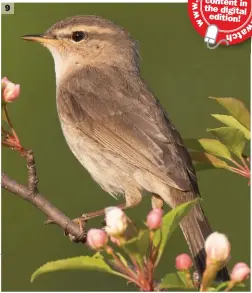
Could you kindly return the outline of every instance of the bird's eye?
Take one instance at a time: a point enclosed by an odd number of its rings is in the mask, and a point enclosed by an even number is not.
[[[85,39],[86,35],[83,31],[76,31],[72,33],[72,40],[75,42],[79,42]]]

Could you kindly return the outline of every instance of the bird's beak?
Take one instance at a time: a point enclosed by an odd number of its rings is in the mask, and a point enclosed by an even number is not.
[[[33,35],[26,35],[22,36],[22,39],[30,41],[38,42],[44,44],[49,44],[55,42],[56,39],[54,38],[52,38],[43,34],[35,34]]]

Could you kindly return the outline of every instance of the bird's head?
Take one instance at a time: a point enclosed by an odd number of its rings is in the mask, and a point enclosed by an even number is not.
[[[22,39],[38,42],[48,48],[54,57],[55,63],[56,76],[59,77],[63,75],[66,71],[71,70],[75,67],[92,66],[103,66],[105,65],[120,66],[131,70],[133,67],[138,68],[138,56],[136,42],[129,34],[128,32],[109,21],[100,17],[92,16],[75,16],[63,20],[55,24],[44,33],[35,35],[24,35]]]

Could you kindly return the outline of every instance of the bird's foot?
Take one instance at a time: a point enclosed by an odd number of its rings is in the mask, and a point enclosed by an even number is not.
[[[68,234],[67,228],[65,229],[64,234],[64,235],[69,237],[69,239],[73,242],[77,242],[75,243],[81,242],[85,243],[86,241],[86,234],[87,236],[86,229],[85,230],[86,226],[87,221],[86,221],[81,218],[76,218],[71,221],[75,222],[79,226],[80,232],[81,233],[79,239],[75,239],[77,238],[69,233]]]
[[[193,278],[193,282],[195,287],[198,288],[200,287],[201,279],[201,277],[198,271],[194,271],[193,273],[193,277],[191,278]]]
[[[78,218],[71,220],[77,224],[78,224],[80,231],[80,237],[79,235],[78,239],[74,236],[70,234],[67,230],[68,223],[66,226],[64,231],[64,235],[69,237],[69,239],[73,242],[77,242],[75,243],[81,242],[85,243],[86,237],[86,232],[85,228],[86,226],[87,220],[84,219],[80,217]],[[45,225],[51,224],[55,224],[55,222],[53,220],[49,219],[44,222]]]
[[[105,212],[105,209],[103,209],[96,211],[87,213],[82,215],[79,217],[72,220],[74,222],[79,225],[79,227],[81,234],[82,240],[83,238],[85,239],[87,233],[86,232],[86,228],[87,222],[91,219],[101,216],[104,216]],[[80,241],[67,232],[67,228],[64,232],[65,235],[69,237],[71,241],[75,242],[79,242]],[[126,204],[125,203],[123,204],[118,205],[119,208],[124,209],[126,208]],[[50,224],[54,223],[50,220],[48,220],[44,223],[49,224]],[[102,225],[105,226],[106,224],[105,218],[102,222]]]

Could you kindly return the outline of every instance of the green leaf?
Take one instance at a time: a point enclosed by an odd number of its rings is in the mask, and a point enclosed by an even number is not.
[[[206,130],[209,131],[213,133],[226,147],[238,157],[240,158],[242,155],[245,146],[246,140],[244,135],[242,131],[238,129],[231,127],[220,127],[222,128],[208,129]]]
[[[225,289],[229,283],[229,281],[225,281],[227,282],[223,282],[218,285],[215,289],[215,291],[223,291],[223,289]]]
[[[233,127],[242,131],[247,139],[250,140],[250,131],[245,127],[236,119],[232,116],[228,115],[212,114],[211,114],[214,118],[218,120],[228,126]]]
[[[225,108],[226,108],[226,110],[244,126],[249,130],[250,130],[250,114],[243,102],[237,99],[233,98],[222,98],[208,97],[215,100]]]
[[[229,282],[230,281],[227,281],[223,282],[217,285],[215,289],[215,291],[224,291],[224,289],[228,286]],[[238,284],[236,284],[234,288],[233,286],[233,289],[238,288],[244,287],[246,286],[242,283]]]
[[[89,257],[91,256],[79,256],[81,257],[77,257],[65,259],[49,262],[39,268],[32,274],[31,278],[31,282],[32,282],[39,276],[45,273],[64,270],[74,270],[83,269],[90,270],[101,271],[116,275],[123,277],[125,276],[115,271],[105,262],[101,256],[97,257],[98,256]]]
[[[246,287],[244,283],[240,283],[236,284],[233,288],[233,289],[238,288],[242,288]],[[238,291],[240,290],[235,290]]]
[[[182,218],[190,211],[193,206],[199,199],[195,199],[195,200],[187,202],[178,206],[167,213],[163,218],[162,225],[160,229],[156,231],[155,230],[153,242],[156,248],[159,244],[159,249],[157,258],[156,262],[156,266],[160,260],[166,244],[171,235],[175,229],[179,224]],[[160,232],[161,229],[161,234]]]
[[[148,249],[149,243],[149,230],[145,229],[147,230],[142,230],[140,231],[138,236],[127,241],[122,247],[125,251],[128,254],[134,257],[141,266],[143,263],[143,258],[146,254]]]
[[[207,290],[209,292],[216,292],[216,288],[212,287],[208,287]]]
[[[177,272],[175,273],[169,273],[165,275],[158,287],[160,288],[158,289],[167,289],[165,288],[172,289],[183,289],[187,288],[186,276],[184,272]]]
[[[230,160],[231,158],[230,152],[229,151],[224,144],[223,144],[219,141],[215,139],[202,138],[200,139],[188,139],[184,140],[185,145],[190,149],[196,151],[201,151],[224,158]]]
[[[215,289],[215,291],[224,291],[224,289],[228,286],[229,282],[230,281],[227,281],[223,282],[217,285]],[[240,284],[236,284],[233,288],[233,290],[236,288],[242,288],[246,286],[242,283],[238,283]]]
[[[196,163],[196,169],[201,171],[200,166],[203,165],[203,168],[201,169],[206,169],[206,164],[208,164],[211,168],[211,166],[217,168],[229,169],[230,168],[228,164],[224,161],[220,159],[213,155],[201,152],[190,152],[190,155],[194,163]]]

